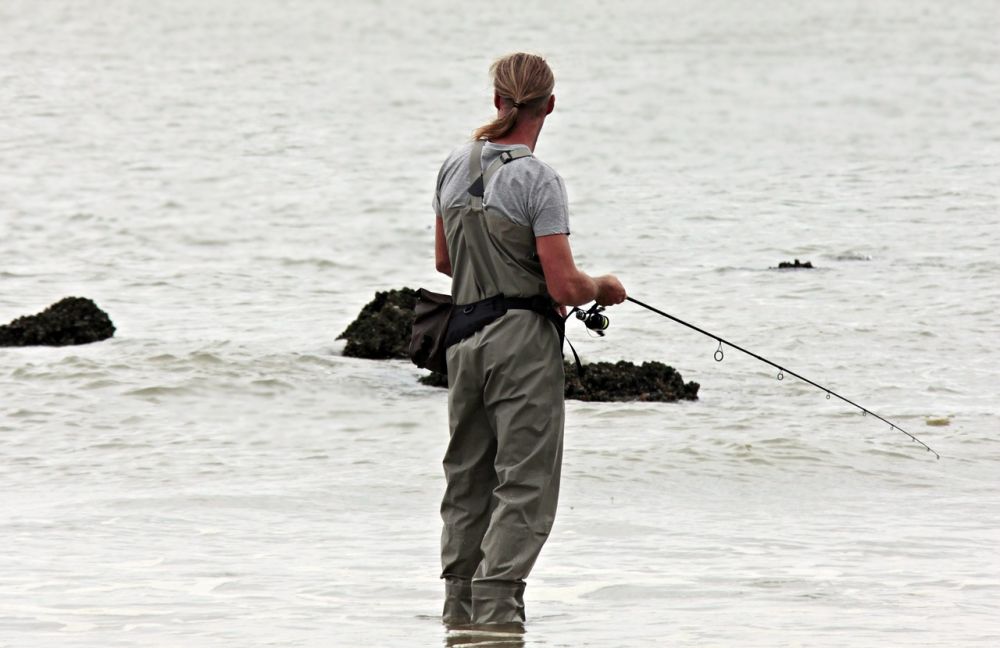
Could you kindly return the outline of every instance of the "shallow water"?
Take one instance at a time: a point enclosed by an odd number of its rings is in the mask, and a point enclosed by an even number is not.
[[[633,306],[615,307],[605,339],[569,332],[585,360],[663,360],[702,385],[699,402],[678,404],[569,403],[563,493],[557,524],[527,587],[527,646],[774,646],[997,645],[1000,637],[1000,444],[998,432],[1000,227],[999,16],[992,3],[884,2],[876,5],[695,2],[552,3],[525,9],[517,24],[504,5],[461,8],[451,3],[112,2],[5,2],[0,16],[0,323],[77,293],[97,300],[119,327],[115,339],[81,348],[0,350],[0,646],[385,646],[444,645],[436,552],[446,418],[443,392],[418,385],[411,365],[344,359],[336,336],[378,289],[448,285],[433,273],[430,193],[443,155],[489,115],[488,62],[518,47],[546,53],[557,74],[557,106],[536,151],[567,179],[577,262],[588,271],[618,273],[632,295],[759,353],[868,407],[917,435],[943,456],[938,462],[904,435],[730,348],[717,365],[714,341]],[[772,267],[793,257],[814,262],[815,271],[779,272]]]

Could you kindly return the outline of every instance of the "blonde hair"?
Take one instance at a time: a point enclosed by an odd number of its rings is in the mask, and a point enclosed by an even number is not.
[[[495,61],[490,68],[490,73],[493,78],[494,90],[509,107],[505,110],[500,110],[499,116],[491,122],[476,129],[473,135],[474,140],[490,140],[500,138],[514,128],[520,111],[533,111],[537,116],[545,110],[546,103],[554,88],[554,76],[546,61],[540,56],[520,52],[505,56]]]

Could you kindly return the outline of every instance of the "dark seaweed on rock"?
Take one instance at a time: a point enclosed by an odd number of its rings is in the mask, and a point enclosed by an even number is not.
[[[566,398],[584,401],[650,401],[671,402],[679,400],[697,400],[697,394],[700,384],[693,382],[685,383],[680,375],[674,368],[656,361],[648,361],[639,366],[627,361],[620,361],[616,363],[601,362],[585,365],[582,379],[571,365],[567,364],[566,373]]]
[[[67,297],[50,306],[40,313],[17,318],[7,325],[0,327],[0,347],[45,345],[43,346],[64,346],[85,344],[103,340],[112,337],[116,329],[108,315],[90,299],[79,297]]]
[[[790,262],[786,261],[779,262],[778,269],[813,269],[813,264],[809,261],[802,262],[798,259],[794,259],[794,262]]]
[[[358,317],[336,339],[346,339],[347,343],[343,352],[345,356],[373,359],[408,359],[407,349],[410,337],[418,291],[405,287],[401,289],[377,292],[374,299],[364,306]]]
[[[565,398],[583,401],[645,401],[672,402],[680,400],[696,400],[700,384],[693,382],[685,383],[679,373],[671,367],[656,361],[644,362],[640,367],[626,360],[615,363],[601,362],[584,365],[584,375],[581,380],[574,364],[566,363]],[[419,379],[422,384],[435,387],[447,387],[447,376],[433,372]]]
[[[447,388],[448,384],[448,380],[446,375],[435,371],[433,371],[419,378],[418,381],[422,384],[433,387]]]

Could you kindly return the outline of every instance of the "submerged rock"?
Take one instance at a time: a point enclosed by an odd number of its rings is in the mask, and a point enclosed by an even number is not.
[[[778,269],[814,269],[811,261],[800,262],[800,259],[794,259],[794,261],[792,262],[785,261],[779,262]]]
[[[10,324],[0,327],[0,346],[32,346],[36,345],[61,346],[85,344],[102,340],[112,337],[116,329],[108,315],[90,299],[78,297],[67,297],[50,306],[40,313],[15,319]]]
[[[419,378],[418,381],[422,384],[433,387],[447,388],[448,384],[446,375],[435,371],[432,371],[426,375]]]
[[[343,355],[369,359],[405,359],[409,357],[407,351],[410,339],[417,294],[416,290],[405,288],[375,293],[374,299],[364,306],[357,318],[336,338],[348,340]]]
[[[696,400],[700,384],[693,382],[684,382],[680,374],[670,366],[655,361],[645,362],[639,366],[627,361],[620,361],[616,363],[602,362],[583,365],[584,373],[581,377],[572,363],[565,363],[565,398],[583,401],[641,401],[674,402],[680,400]],[[419,379],[422,384],[437,387],[447,387],[447,376],[433,372]]]
[[[566,398],[584,401],[649,401],[672,402],[680,400],[696,400],[700,384],[693,382],[684,382],[680,374],[674,368],[657,361],[644,362],[638,366],[628,361],[620,361],[616,363],[602,362],[584,365],[584,373],[581,378],[572,365],[566,364]]]

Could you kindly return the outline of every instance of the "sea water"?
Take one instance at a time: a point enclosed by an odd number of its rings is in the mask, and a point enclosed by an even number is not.
[[[630,304],[612,308],[606,338],[569,328],[584,361],[661,360],[702,385],[697,403],[568,403],[564,478],[557,524],[528,583],[526,646],[996,646],[1000,640],[1000,324],[1000,38],[1000,12],[994,2],[638,2],[465,3],[5,0],[0,9],[0,324],[71,295],[90,296],[119,327],[112,340],[80,347],[0,349],[0,646],[440,646],[462,640],[439,625],[438,507],[446,433],[445,392],[420,385],[410,364],[346,359],[337,336],[378,289],[448,286],[433,270],[431,192],[443,156],[492,115],[487,65],[498,55],[523,48],[547,56],[557,76],[557,102],[535,152],[564,176],[570,194],[573,249],[581,269],[619,274],[630,294],[841,393],[916,435],[942,455],[939,461],[896,429],[727,346],[723,362],[712,361],[718,342]],[[814,263],[811,272],[773,269],[794,258]]]

